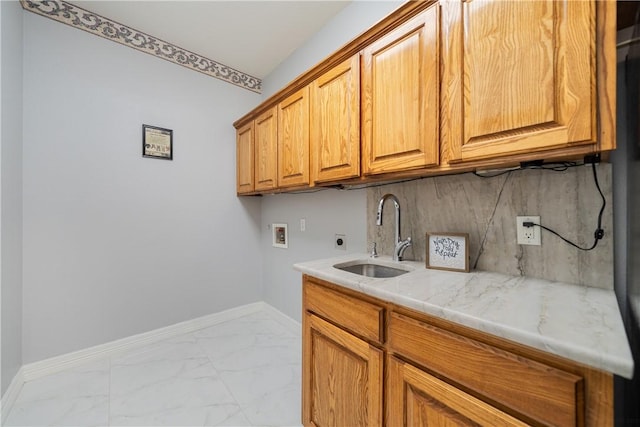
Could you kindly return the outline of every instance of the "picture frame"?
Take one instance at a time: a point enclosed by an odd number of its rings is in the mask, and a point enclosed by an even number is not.
[[[442,233],[426,232],[426,268],[450,271],[469,272],[469,237],[468,233]]]
[[[173,160],[173,130],[144,124],[142,126],[143,135],[142,144],[142,157],[160,159]]]
[[[287,224],[278,223],[274,223],[271,228],[272,230],[272,246],[279,248],[288,248],[288,228]]]

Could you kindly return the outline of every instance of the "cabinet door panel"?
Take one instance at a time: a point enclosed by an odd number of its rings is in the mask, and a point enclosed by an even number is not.
[[[254,122],[255,154],[255,190],[268,190],[277,188],[277,109],[274,107],[269,110],[258,117]]]
[[[382,424],[383,352],[365,342],[313,315],[305,313],[305,328],[303,369],[304,373],[303,386],[303,421],[305,425],[323,426],[378,426]]]
[[[467,2],[452,0],[444,3],[443,10],[443,91],[443,142],[453,160],[472,160],[560,147],[576,143],[594,143],[596,135],[595,105],[596,101],[595,78],[595,5],[593,1],[548,0],[500,1],[478,0]]]
[[[360,60],[359,54],[353,57],[337,66],[314,81],[311,86],[311,142],[313,159],[314,181],[319,182],[350,178],[360,176]]]
[[[373,174],[424,167],[438,164],[439,76],[439,56],[438,18],[439,8],[437,4],[370,45],[364,51],[362,112],[363,116],[363,173]]]
[[[236,157],[237,167],[237,193],[246,193],[254,191],[254,131],[253,122],[250,123],[237,130],[237,153]]]
[[[278,107],[278,183],[279,187],[299,186],[309,184],[309,88],[305,87],[280,103]]]
[[[507,426],[527,426],[523,422],[472,396],[420,370],[413,366],[391,357],[388,364],[387,415],[387,426],[430,426],[461,426],[477,427],[482,426],[492,427]]]

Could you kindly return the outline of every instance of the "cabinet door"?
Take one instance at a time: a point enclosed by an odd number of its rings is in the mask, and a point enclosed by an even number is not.
[[[482,426],[492,427],[505,426],[524,426],[528,425],[519,420],[435,377],[413,366],[394,358],[390,356],[388,366],[387,403],[387,426],[471,426],[475,427]]]
[[[278,186],[282,187],[309,185],[309,88],[305,87],[287,98],[278,105]]]
[[[313,181],[322,182],[358,177],[360,173],[360,61],[359,54],[354,56],[329,71],[314,81],[311,86],[311,139],[313,170]]]
[[[254,131],[253,122],[250,123],[241,128],[236,131],[237,153],[236,159],[237,165],[237,194],[252,192],[254,189]]]
[[[258,117],[254,123],[255,153],[255,190],[258,191],[274,189],[277,187],[277,107],[273,107]]]
[[[514,154],[524,154],[547,149],[594,143],[596,136],[596,117],[595,2],[564,0],[470,1],[450,0],[443,2],[443,27],[442,142],[451,160],[458,161],[482,159]]]
[[[370,427],[382,425],[383,351],[309,313],[305,313],[304,323],[303,354],[303,422],[305,426],[331,426]]]
[[[374,174],[418,168],[439,164],[439,135],[439,6],[435,5],[370,45],[364,51],[362,109],[363,174]]]

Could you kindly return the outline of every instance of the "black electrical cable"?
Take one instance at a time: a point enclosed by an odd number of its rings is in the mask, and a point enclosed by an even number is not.
[[[602,199],[602,205],[598,216],[597,227],[594,233],[594,242],[592,246],[588,248],[584,248],[579,246],[573,242],[570,241],[553,230],[540,224],[537,224],[533,222],[525,222],[522,224],[526,227],[530,227],[537,226],[555,235],[567,243],[582,251],[588,251],[593,250],[604,236],[604,231],[602,228],[602,218],[606,205],[606,200],[598,181],[595,161],[592,165],[594,180],[595,184]]]
[[[562,172],[567,170],[570,168],[584,165],[584,163],[570,162],[561,162],[557,163],[549,163],[541,165],[525,165],[518,167],[503,170],[495,173],[491,175],[486,175],[473,170],[472,174],[480,178],[492,178],[500,176],[514,171],[531,170],[546,170],[558,172]]]
[[[426,179],[430,177],[427,177],[422,176],[420,177],[411,178],[399,181],[386,182],[371,184],[356,185],[340,184],[335,187],[336,189],[349,191],[354,190],[358,190],[370,188],[375,188],[389,185],[394,184],[398,184],[410,182]],[[328,188],[334,188],[333,186]]]
[[[485,175],[481,174],[476,171],[472,172],[473,174],[474,175],[480,178],[492,178],[506,174],[514,171],[521,170],[520,168],[517,168],[513,169],[507,169],[496,173],[491,175]]]

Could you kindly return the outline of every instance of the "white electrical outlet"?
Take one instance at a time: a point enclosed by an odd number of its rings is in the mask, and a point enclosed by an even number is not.
[[[301,220],[300,218],[300,231],[302,232],[306,231],[306,219],[302,218]]]
[[[535,224],[540,224],[540,216],[516,216],[517,232],[517,244],[522,245],[541,245],[541,230],[539,226],[526,227],[522,224],[525,222],[532,222]]]
[[[335,248],[336,249],[345,250],[346,252],[347,246],[346,235],[342,234],[335,234],[334,240]]]

